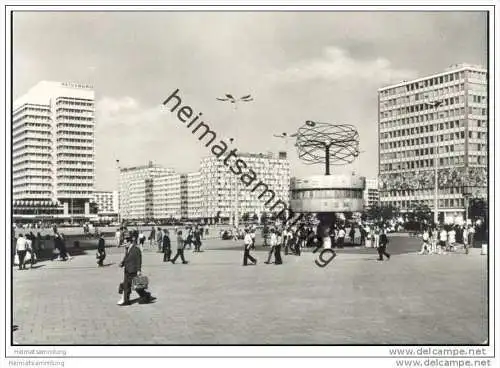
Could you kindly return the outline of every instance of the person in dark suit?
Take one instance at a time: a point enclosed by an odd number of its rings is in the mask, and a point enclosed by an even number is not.
[[[99,267],[103,267],[103,262],[106,256],[105,249],[105,241],[103,237],[102,232],[99,237],[97,249],[98,261],[98,265]]]
[[[142,260],[142,254],[137,245],[137,238],[130,238],[127,240],[128,246],[125,256],[119,266],[124,268],[123,293],[123,299],[118,302],[118,305],[123,306],[130,305],[130,297],[132,286],[132,280],[137,276],[141,274]],[[136,291],[140,297],[139,303],[142,304],[149,303],[155,300],[157,298],[152,297],[151,293],[143,289],[137,289]]]
[[[162,250],[164,255],[163,258],[163,262],[167,262],[170,261],[171,255],[171,244],[169,236],[169,233],[167,229],[164,230],[164,235],[162,241]]]
[[[388,237],[387,237],[385,229],[383,229],[381,235],[380,233],[378,251],[379,257],[378,261],[383,261],[383,257],[384,255],[388,258],[386,259],[390,259],[390,254],[387,253],[386,248],[386,247],[388,243]]]

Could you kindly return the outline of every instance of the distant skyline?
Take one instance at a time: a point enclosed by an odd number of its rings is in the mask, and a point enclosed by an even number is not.
[[[124,166],[144,165],[150,161],[183,172],[198,171],[200,159],[211,154],[172,114],[160,107],[165,98],[179,87],[185,102],[197,113],[202,112],[205,121],[226,139],[234,138],[234,146],[242,152],[277,152],[284,149],[284,142],[272,134],[292,133],[307,120],[355,125],[359,131],[361,156],[351,165],[332,168],[332,173],[354,171],[369,178],[376,177],[378,169],[377,132],[377,89],[395,83],[443,71],[452,64],[463,63],[487,65],[487,16],[485,12],[443,12],[245,12],[188,12],[107,13],[103,12],[15,12],[13,19],[13,98],[19,97],[41,80],[68,81],[94,84],[96,94],[96,190],[115,190],[117,181],[116,159]],[[323,165],[307,166],[299,161],[291,139],[288,146],[292,176],[323,174]],[[255,101],[240,104],[236,110],[230,103],[215,100],[227,93],[237,96],[252,95]]]

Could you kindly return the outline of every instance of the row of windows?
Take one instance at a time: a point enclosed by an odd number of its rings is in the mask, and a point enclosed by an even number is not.
[[[343,198],[359,199],[363,198],[363,191],[359,190],[347,190],[336,189],[332,190],[308,190],[292,191],[292,199],[345,199]]]
[[[57,108],[56,111],[60,114],[67,112],[68,113],[87,114],[88,116],[89,112],[93,112],[93,108],[78,109],[62,107],[59,108]]]
[[[410,209],[414,208],[417,204],[430,206],[431,210],[434,206],[433,200],[399,200],[397,201],[384,201],[383,204],[392,205],[397,207],[401,209]],[[465,202],[463,198],[458,198],[454,199],[439,199],[439,209],[446,208],[452,208],[463,209],[465,205]]]
[[[70,157],[77,158],[93,158],[93,154],[79,154],[63,153],[59,153],[61,154],[57,154],[58,158],[62,157],[66,157],[66,158]]]
[[[383,192],[385,196],[398,196],[396,197],[405,196],[434,196],[434,189],[417,189],[419,190],[411,189],[406,190],[392,190]],[[445,188],[439,188],[438,194],[443,196],[448,195],[463,194],[463,187],[447,187]]]
[[[416,116],[415,115],[412,121],[410,117],[408,118],[402,119],[404,123],[410,124],[410,122],[423,122],[432,121],[438,119],[445,119],[451,117],[463,117],[466,111],[464,107],[461,108],[459,108],[442,111],[435,113],[420,114]],[[468,108],[468,114],[476,116],[487,116],[487,108],[474,107],[470,106]],[[402,114],[397,114],[381,113],[381,119],[388,118],[397,117]]]
[[[403,97],[394,98],[383,102],[382,105],[383,108],[387,108],[398,105],[404,104],[408,104],[413,103],[419,101],[433,101],[439,99],[443,96],[454,94],[464,91],[464,83],[446,87],[418,93],[414,93]]]
[[[69,97],[60,97],[56,99],[56,106],[63,105],[86,106],[93,106],[94,104],[93,100],[88,99],[84,99]]]
[[[58,175],[57,177],[60,182],[62,183],[65,179],[72,180],[78,180],[82,181],[87,180],[93,180],[94,178],[94,176],[92,175],[88,176],[84,175],[81,176],[77,175]]]
[[[421,156],[434,154],[434,148],[429,148],[407,151],[392,152],[381,154],[380,155],[381,160],[399,159],[409,157]],[[453,152],[461,152],[465,151],[465,144],[461,143],[459,144],[443,146],[439,147],[439,153],[441,154]],[[486,144],[469,143],[468,147],[469,151],[482,152],[486,152]]]
[[[450,129],[464,127],[465,125],[465,120],[464,119],[460,120],[446,121],[439,124],[440,129]],[[468,125],[470,129],[475,127],[482,128],[487,128],[487,119],[468,119]],[[385,122],[381,123],[381,129],[388,129],[396,127],[399,127],[403,124],[400,124],[400,120],[396,121]],[[434,124],[430,125],[429,124],[429,128],[424,128],[424,132],[432,131]]]
[[[396,163],[380,164],[380,172],[387,172],[401,170],[405,170],[434,167],[434,159],[427,159],[425,160],[421,160],[409,162]],[[449,166],[458,165],[464,165],[464,155],[460,155],[456,156],[441,158],[439,160],[439,166],[445,167]],[[487,165],[487,157],[483,156],[478,156],[469,154],[469,158],[468,163],[470,164]]]
[[[57,140],[58,144],[60,142],[79,143],[93,143],[94,141],[93,139],[89,139],[73,138],[58,138]]]
[[[426,112],[430,110],[435,110],[436,108],[430,104],[426,103],[420,103],[420,104],[403,107],[381,112],[380,116],[382,118],[394,116],[419,112]],[[438,107],[438,111],[446,109],[446,106],[450,106],[456,104],[463,104],[466,98],[462,95],[460,96],[452,97],[441,100],[442,104]]]
[[[22,190],[20,191],[16,191],[16,195],[18,196],[25,195],[42,195],[46,196],[48,195],[50,196],[51,191],[43,190],[45,191],[35,190]]]
[[[50,113],[50,108],[47,106],[40,106],[28,105],[24,105],[23,107],[18,109],[14,111],[14,115],[27,112],[40,113]]]
[[[407,92],[416,91],[420,89],[425,88],[436,86],[445,83],[456,82],[465,79],[465,71],[461,71],[443,75],[438,77],[433,77],[420,81],[401,86],[394,88],[381,91],[381,95],[384,97]],[[486,73],[479,72],[467,70],[468,77],[473,79],[486,80]]]
[[[57,131],[57,135],[60,136],[66,135],[67,136],[92,136],[94,135],[93,132],[84,131],[72,130],[68,130],[60,129]]]
[[[51,125],[49,121],[49,123],[45,123],[40,121],[34,122],[35,121],[31,121],[29,122],[25,122],[21,124],[13,126],[13,132],[16,132],[22,129],[27,131],[31,129],[28,128],[39,128],[35,130],[35,129],[31,130],[38,133],[38,129],[39,129],[43,131],[50,131],[51,129]]]
[[[81,166],[93,166],[93,163],[91,162],[86,162],[70,160],[58,160],[57,163],[59,165],[62,167],[66,165],[67,166],[74,166],[72,165]]]
[[[90,145],[83,146],[85,145],[58,145],[57,148],[57,150],[62,150],[60,151],[69,150],[80,150],[84,151],[93,150],[94,147],[92,145],[88,146]]]
[[[394,141],[393,142],[381,143],[381,149],[390,149],[400,147],[419,145],[430,144],[434,143],[434,137],[423,137],[404,140]],[[438,136],[437,141],[442,142],[456,140],[461,140],[465,139],[465,131],[460,131],[462,132],[457,132],[442,134]],[[487,132],[469,131],[467,136],[471,139],[487,139]],[[387,140],[387,133],[386,138]]]

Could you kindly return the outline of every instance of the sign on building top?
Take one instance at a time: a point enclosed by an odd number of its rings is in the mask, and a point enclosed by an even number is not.
[[[85,89],[93,89],[93,86],[89,84],[85,84],[70,82],[63,82],[62,85],[64,87],[76,88]]]

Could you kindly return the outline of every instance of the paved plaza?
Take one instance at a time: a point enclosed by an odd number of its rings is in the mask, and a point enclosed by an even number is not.
[[[109,248],[104,268],[96,268],[95,251],[91,250],[66,262],[40,261],[36,269],[21,271],[13,268],[13,320],[20,327],[14,334],[15,343],[60,345],[83,344],[375,344],[479,344],[487,340],[487,258],[474,248],[468,256],[461,253],[444,255],[417,256],[420,240],[401,235],[390,237],[389,251],[393,253],[390,261],[378,262],[375,249],[341,249],[334,261],[324,268],[317,267],[313,261],[318,256],[306,251],[300,256],[285,256],[282,266],[264,264],[268,252],[261,248],[255,252],[259,262],[256,266],[242,267],[241,242],[210,240],[204,242],[204,253],[186,252],[189,265],[162,263],[162,254],[145,250],[143,258],[143,272],[150,277],[151,290],[158,299],[153,304],[122,307],[115,305],[119,298],[117,291],[123,272],[118,266],[124,249]]]

